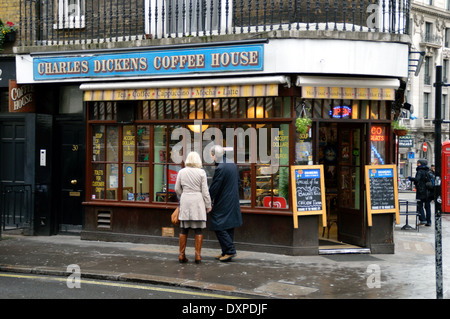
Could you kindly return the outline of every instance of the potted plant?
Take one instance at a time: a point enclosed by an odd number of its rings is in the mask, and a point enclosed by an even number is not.
[[[17,28],[13,22],[9,21],[6,21],[8,22],[2,24],[1,27],[1,31],[5,41],[8,42],[13,42],[15,41]]]
[[[308,132],[311,126],[312,122],[313,121],[309,118],[305,117],[300,117],[296,119],[296,129],[298,133],[304,134]]]
[[[394,132],[395,135],[400,136],[404,136],[408,134],[408,128],[407,130],[406,126],[402,125],[399,120],[394,120],[396,121],[393,121],[392,125]]]

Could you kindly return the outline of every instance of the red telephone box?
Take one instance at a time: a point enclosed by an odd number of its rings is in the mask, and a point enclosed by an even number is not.
[[[442,146],[441,169],[441,186],[442,208],[442,212],[446,213],[450,213],[450,141],[445,141]]]

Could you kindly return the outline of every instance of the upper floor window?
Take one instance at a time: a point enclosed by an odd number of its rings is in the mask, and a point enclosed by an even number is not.
[[[448,79],[449,61],[448,59],[444,59],[443,62],[442,70],[443,76],[443,80],[444,82],[448,82],[449,78]]]
[[[425,25],[425,41],[427,42],[431,42],[432,38],[432,23],[426,22]]]
[[[180,0],[157,0],[155,1],[145,0],[145,27],[146,33],[152,36],[160,37],[165,34],[176,37],[188,35],[215,35],[227,32],[226,28],[231,28],[232,11],[233,9],[231,2],[218,0],[206,1],[197,1],[188,2]]]
[[[429,109],[429,98],[430,94],[428,93],[424,93],[423,108],[423,117],[424,119],[428,119]]]
[[[431,83],[431,74],[430,70],[431,62],[431,58],[429,57],[425,57],[424,70],[424,84],[430,85]]]
[[[441,99],[442,107],[441,105],[442,115],[442,119],[447,119],[448,115],[447,108],[447,95],[443,94],[445,95],[442,95],[442,101]]]
[[[450,38],[450,29],[448,28],[445,29],[444,40],[444,46],[448,48],[449,46],[450,48],[450,40],[449,42]]]
[[[59,29],[74,28],[85,28],[85,0],[58,0],[57,22],[53,27]]]

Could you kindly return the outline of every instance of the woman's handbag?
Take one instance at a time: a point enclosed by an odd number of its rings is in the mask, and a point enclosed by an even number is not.
[[[171,220],[172,224],[177,225],[179,225],[179,218],[178,220],[179,212],[179,207],[177,207],[174,212],[173,212],[171,216]]]

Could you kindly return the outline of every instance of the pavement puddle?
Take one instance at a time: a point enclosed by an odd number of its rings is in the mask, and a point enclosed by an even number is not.
[[[269,282],[255,289],[255,292],[263,293],[267,293],[272,295],[276,297],[289,298],[295,298],[304,297],[308,295],[317,291],[318,289],[314,288],[306,287],[284,282]]]

